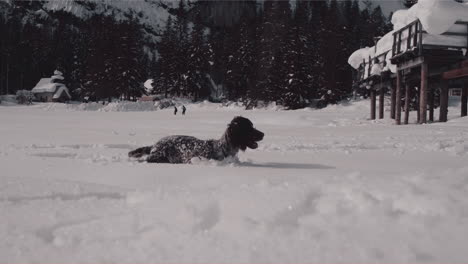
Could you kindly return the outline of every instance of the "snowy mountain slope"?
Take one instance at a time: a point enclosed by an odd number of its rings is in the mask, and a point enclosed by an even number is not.
[[[164,24],[169,14],[166,8],[162,6],[160,1],[153,1],[149,0],[145,1],[139,0],[88,0],[85,2],[89,5],[83,5],[83,1],[67,0],[54,0],[45,2],[44,9],[49,10],[60,10],[68,12],[78,17],[85,19],[95,14],[99,14],[112,15],[117,20],[124,20],[129,18],[125,15],[132,14],[137,15],[140,23],[149,26],[158,31]]]
[[[468,118],[457,118],[460,108],[450,108],[450,122],[442,124],[395,126],[390,119],[367,121],[369,101],[364,101],[348,105],[333,106],[320,110],[277,111],[271,110],[244,111],[238,108],[219,109],[214,105],[189,105],[186,116],[174,116],[171,110],[144,112],[128,112],[80,111],[40,104],[33,106],[0,106],[0,215],[0,262],[10,263],[133,262],[144,263],[153,262],[286,263],[312,262],[347,263],[352,262],[381,263],[398,262],[403,263],[465,262],[468,226],[468,164]],[[236,114],[246,116],[267,135],[256,151],[249,150],[239,155],[239,161],[198,161],[191,165],[154,164],[136,163],[127,159],[127,152],[135,147],[150,144],[161,137],[172,134],[186,134],[204,138],[217,138]]]

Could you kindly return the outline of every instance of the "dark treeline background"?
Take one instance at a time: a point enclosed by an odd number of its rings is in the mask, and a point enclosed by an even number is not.
[[[65,74],[65,81],[76,100],[88,97],[97,100],[119,97],[132,99],[142,95],[145,91],[142,84],[148,78],[154,78],[152,93],[163,94],[167,96],[188,96],[196,100],[223,98],[243,102],[249,108],[261,102],[275,102],[291,109],[300,108],[317,99],[324,103],[334,103],[350,95],[352,91],[352,69],[347,63],[348,56],[359,47],[374,45],[374,37],[382,35],[390,30],[390,25],[379,6],[366,2],[360,7],[357,0],[335,1],[318,1],[298,0],[294,2],[269,0],[263,2],[251,1],[200,1],[193,3],[178,0],[178,6],[167,9],[172,14],[159,32],[138,22],[141,14],[128,13],[125,19],[117,21],[112,15],[97,14],[87,19],[81,19],[67,12],[42,10],[43,1],[13,1],[9,4],[0,0],[0,94],[11,93],[21,89],[32,89],[40,78],[50,76],[56,68]],[[79,4],[91,11],[97,3],[80,0]],[[158,41],[154,42],[149,36],[158,36]]]

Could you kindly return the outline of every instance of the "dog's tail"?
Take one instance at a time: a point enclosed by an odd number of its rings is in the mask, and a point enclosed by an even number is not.
[[[151,151],[152,147],[153,146],[146,146],[144,147],[138,148],[134,150],[129,152],[128,155],[129,157],[134,158],[139,158],[143,156],[144,155],[149,155]]]

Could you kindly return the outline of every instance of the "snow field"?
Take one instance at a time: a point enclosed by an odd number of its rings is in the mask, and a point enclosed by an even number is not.
[[[238,108],[220,109],[215,105],[189,105],[186,116],[173,116],[172,109],[148,112],[86,111],[66,109],[64,105],[0,106],[0,169],[0,262],[16,263],[49,262],[71,263],[75,262],[198,262],[289,262],[465,262],[468,226],[468,163],[468,118],[456,118],[460,108],[450,108],[449,123],[441,124],[395,126],[390,119],[367,121],[369,101],[362,101],[318,110],[277,111],[271,110],[244,111]],[[151,144],[161,137],[172,134],[185,134],[207,139],[220,137],[228,122],[236,115],[242,115],[250,119],[266,135],[257,150],[249,150],[228,161],[194,160],[192,165],[135,163],[127,158],[127,152],[136,147]]]

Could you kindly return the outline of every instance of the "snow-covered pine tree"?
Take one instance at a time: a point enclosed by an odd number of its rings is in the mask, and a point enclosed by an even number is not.
[[[255,56],[256,48],[255,27],[252,27],[252,23],[255,23],[255,19],[249,18],[243,15],[239,28],[239,34],[238,41],[232,44],[238,44],[236,50],[228,58],[225,83],[229,93],[229,100],[235,100],[246,97],[247,92],[253,88],[255,82],[256,72],[256,63]]]
[[[312,86],[313,84],[312,92],[313,90],[312,98],[321,98],[325,99],[328,91],[326,83],[326,80],[324,68],[327,62],[325,60],[324,53],[327,48],[324,36],[326,33],[327,35],[324,23],[325,17],[328,11],[328,7],[326,1],[310,1],[311,9],[311,16],[310,29],[313,46],[311,53],[311,62],[310,66],[312,71]]]
[[[93,18],[93,27],[90,36],[88,47],[88,55],[86,63],[86,73],[83,82],[84,96],[97,100],[109,100],[113,97],[118,97],[119,93],[116,87],[116,80],[114,75],[117,71],[114,58],[120,51],[118,44],[115,40],[120,33],[116,29],[116,24],[114,18],[100,15]]]
[[[195,102],[201,97],[206,97],[210,94],[208,75],[210,67],[214,64],[213,59],[213,51],[209,43],[205,38],[204,29],[205,29],[201,22],[201,17],[198,15],[195,16],[194,26],[190,35],[189,46],[187,54],[188,55],[187,62],[187,71],[184,75],[186,76],[188,93],[192,95]]]
[[[182,95],[187,95],[187,65],[186,60],[188,56],[189,41],[188,40],[188,24],[187,15],[186,4],[184,0],[179,0],[179,4],[176,10],[176,14],[173,25],[174,25],[175,40],[173,48],[174,48],[174,55],[172,59],[175,65],[175,82],[174,89],[172,92],[173,94]]]
[[[261,23],[257,32],[259,41],[259,45],[258,60],[259,64],[256,84],[254,96],[258,98],[251,98],[255,101],[262,100],[268,102],[276,101],[281,95],[280,89],[283,78],[282,74],[278,75],[276,71],[282,72],[283,66],[282,61],[284,58],[282,51],[283,44],[287,33],[287,28],[286,24],[290,16],[291,9],[288,1],[272,0],[264,1],[264,6],[263,10],[264,14]]]
[[[285,57],[284,59],[286,74],[283,84],[282,91],[282,104],[291,109],[296,109],[304,106],[308,97],[311,92],[312,84],[312,78],[309,61],[309,50],[308,45],[311,45],[311,39],[309,28],[309,18],[310,14],[308,1],[301,0],[296,2],[296,11],[292,20],[288,27],[288,35],[285,41],[284,48]]]
[[[155,93],[159,93],[164,94],[166,98],[171,93],[175,92],[175,87],[178,74],[176,60],[172,59],[176,56],[176,50],[177,40],[175,31],[173,27],[173,21],[172,16],[169,16],[166,24],[165,29],[162,35],[161,40],[158,44],[158,49],[160,58],[158,62],[159,71],[159,75],[154,84],[155,88],[153,91]]]
[[[120,52],[114,57],[113,61],[115,72],[113,76],[115,79],[115,88],[122,97],[123,95],[126,100],[135,99],[146,93],[143,84],[143,79],[142,74],[143,70],[139,58],[143,44],[141,42],[142,34],[137,24],[134,20],[126,20],[117,25],[118,31],[120,34],[116,40],[119,44],[120,48]]]
[[[339,91],[340,87],[338,87],[337,80],[339,75],[337,67],[339,67],[338,63],[339,59],[339,53],[341,46],[340,32],[338,17],[339,19],[339,12],[336,0],[331,0],[330,5],[326,14],[324,18],[324,26],[325,30],[324,34],[326,35],[324,49],[322,50],[325,63],[323,69],[325,73],[325,83],[326,91],[320,91],[322,92],[321,96],[325,96],[327,103],[332,102],[332,103],[337,101],[339,96]]]
[[[384,15],[380,6],[376,6],[372,11],[370,17],[370,22],[372,26],[372,32],[374,32],[374,37],[382,36],[386,33],[386,18]]]

